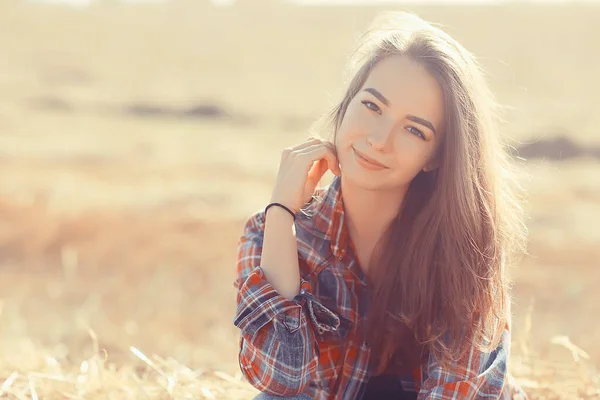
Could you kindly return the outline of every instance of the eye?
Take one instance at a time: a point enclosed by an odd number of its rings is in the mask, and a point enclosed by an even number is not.
[[[426,139],[425,136],[422,131],[417,128],[416,128],[413,126],[409,126],[405,128],[410,132],[424,140]]]
[[[373,111],[378,112],[376,113],[381,114],[381,111],[378,106],[374,103],[370,101],[366,100],[365,100],[361,102],[363,104],[368,108]]]

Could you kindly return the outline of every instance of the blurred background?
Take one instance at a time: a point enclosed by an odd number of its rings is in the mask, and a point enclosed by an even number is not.
[[[510,271],[514,279],[514,336],[510,369],[533,398],[600,398],[600,112],[600,3],[568,2],[380,2],[229,0],[117,1],[48,1],[1,0],[0,15],[0,394],[24,398],[51,397],[70,398],[161,398],[250,398],[254,392],[241,381],[237,364],[238,334],[232,323],[235,306],[234,278],[237,242],[246,218],[268,202],[282,148],[304,140],[312,123],[340,97],[345,84],[342,72],[357,35],[380,10],[404,9],[440,25],[477,56],[489,74],[489,83],[505,110],[502,129],[524,161],[529,255]],[[106,381],[108,375],[122,383],[109,390]],[[176,392],[179,383],[188,385],[186,391]]]

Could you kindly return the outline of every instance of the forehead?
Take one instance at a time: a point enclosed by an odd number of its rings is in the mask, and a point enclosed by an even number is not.
[[[442,89],[434,76],[428,72],[423,64],[408,57],[395,55],[384,59],[375,65],[362,88],[374,87],[389,100],[391,109],[400,114],[410,114],[430,120],[436,128],[441,128],[444,115],[444,97]]]

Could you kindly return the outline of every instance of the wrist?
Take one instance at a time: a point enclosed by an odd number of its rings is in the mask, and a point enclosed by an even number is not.
[[[295,201],[292,201],[288,199],[282,198],[276,196],[272,196],[267,204],[267,206],[271,204],[276,203],[280,204],[284,206],[293,212],[294,214],[298,212],[298,207]]]
[[[272,213],[286,215],[290,218],[295,221],[296,216],[295,218],[296,211],[289,207],[283,203],[279,202],[270,202],[265,208],[265,216],[271,212]]]

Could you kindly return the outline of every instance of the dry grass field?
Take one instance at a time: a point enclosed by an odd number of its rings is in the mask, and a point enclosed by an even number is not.
[[[237,363],[237,332],[233,326],[235,250],[244,220],[268,201],[281,147],[303,140],[312,122],[333,103],[343,88],[343,67],[356,35],[380,9],[373,7],[296,7],[273,1],[242,1],[233,8],[215,8],[201,0],[132,6],[108,1],[83,9],[2,0],[0,12],[0,397],[23,399],[167,398],[248,399],[256,392],[239,378]],[[502,130],[524,157],[529,253],[514,269],[514,337],[510,369],[533,399],[600,399],[600,92],[600,6],[513,4],[503,6],[409,7],[426,19],[441,24],[482,60],[499,101],[506,106]]]

